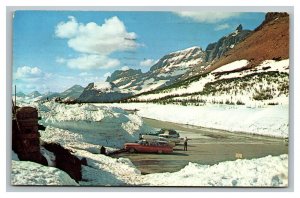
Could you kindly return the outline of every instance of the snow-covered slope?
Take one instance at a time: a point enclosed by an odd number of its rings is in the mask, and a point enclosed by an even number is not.
[[[28,161],[18,161],[12,160],[11,175],[11,184],[14,185],[37,185],[64,186],[78,186],[78,182],[77,184],[68,174],[61,170],[53,167],[43,166],[43,165]]]
[[[190,104],[199,105],[207,103],[220,104],[245,104],[249,106],[257,105],[280,104],[288,104],[289,90],[289,59],[281,60],[282,61],[267,60],[255,68],[249,69],[244,69],[247,64],[247,60],[241,60],[230,63],[219,68],[208,74],[197,76],[175,84],[164,89],[154,91],[139,95],[131,99],[131,101],[152,101],[161,103],[186,104]]]

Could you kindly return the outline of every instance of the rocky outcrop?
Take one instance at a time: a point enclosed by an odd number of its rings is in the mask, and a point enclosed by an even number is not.
[[[38,113],[36,108],[30,107],[22,107],[17,109],[12,122],[12,148],[14,152],[18,154],[18,159],[26,161],[31,161],[45,165],[47,165],[47,161],[40,152],[40,143],[39,139],[40,135],[38,131]]]
[[[237,44],[245,39],[252,31],[248,30],[243,30],[243,28],[241,24],[240,24],[233,33],[223,37],[216,42],[214,43],[209,44],[205,50],[207,55],[205,61],[209,63],[210,63],[215,60],[218,59],[224,55],[227,51],[231,49]]]
[[[78,182],[79,181],[82,179],[81,167],[82,161],[80,160],[75,156],[71,154],[69,150],[56,143],[44,143],[43,145],[45,148],[46,149],[51,152],[54,153],[55,157],[55,163],[56,168],[58,168],[66,172],[72,178],[76,181]]]
[[[257,31],[259,30],[268,23],[279,18],[288,17],[289,17],[289,14],[285,12],[268,12],[265,16],[265,20],[263,21],[261,25],[260,25],[254,30]]]

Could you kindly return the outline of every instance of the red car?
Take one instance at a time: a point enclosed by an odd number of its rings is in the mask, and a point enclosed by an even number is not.
[[[141,140],[137,143],[126,143],[124,146],[125,150],[126,150],[132,153],[134,152],[149,153],[172,153],[174,149],[165,142],[150,142],[150,143],[144,140]]]

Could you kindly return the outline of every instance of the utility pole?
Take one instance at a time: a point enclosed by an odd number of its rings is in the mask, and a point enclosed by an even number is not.
[[[15,109],[17,104],[16,102],[16,85],[15,85]],[[16,109],[15,110],[16,110]]]

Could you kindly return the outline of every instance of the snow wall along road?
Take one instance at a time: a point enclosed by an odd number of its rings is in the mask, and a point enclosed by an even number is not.
[[[53,138],[57,137],[55,134],[59,133],[60,143],[64,144],[67,140],[71,144],[71,139],[89,144],[100,145],[117,148],[123,148],[124,143],[137,141],[140,133],[150,132],[151,128],[145,126],[141,118],[137,115],[129,114],[125,111],[119,108],[113,107],[98,107],[91,104],[80,104],[68,105],[51,102],[47,102],[42,104],[37,104],[37,107],[42,118],[41,122],[44,126],[48,126],[45,132],[42,132],[42,139],[49,141]]]

